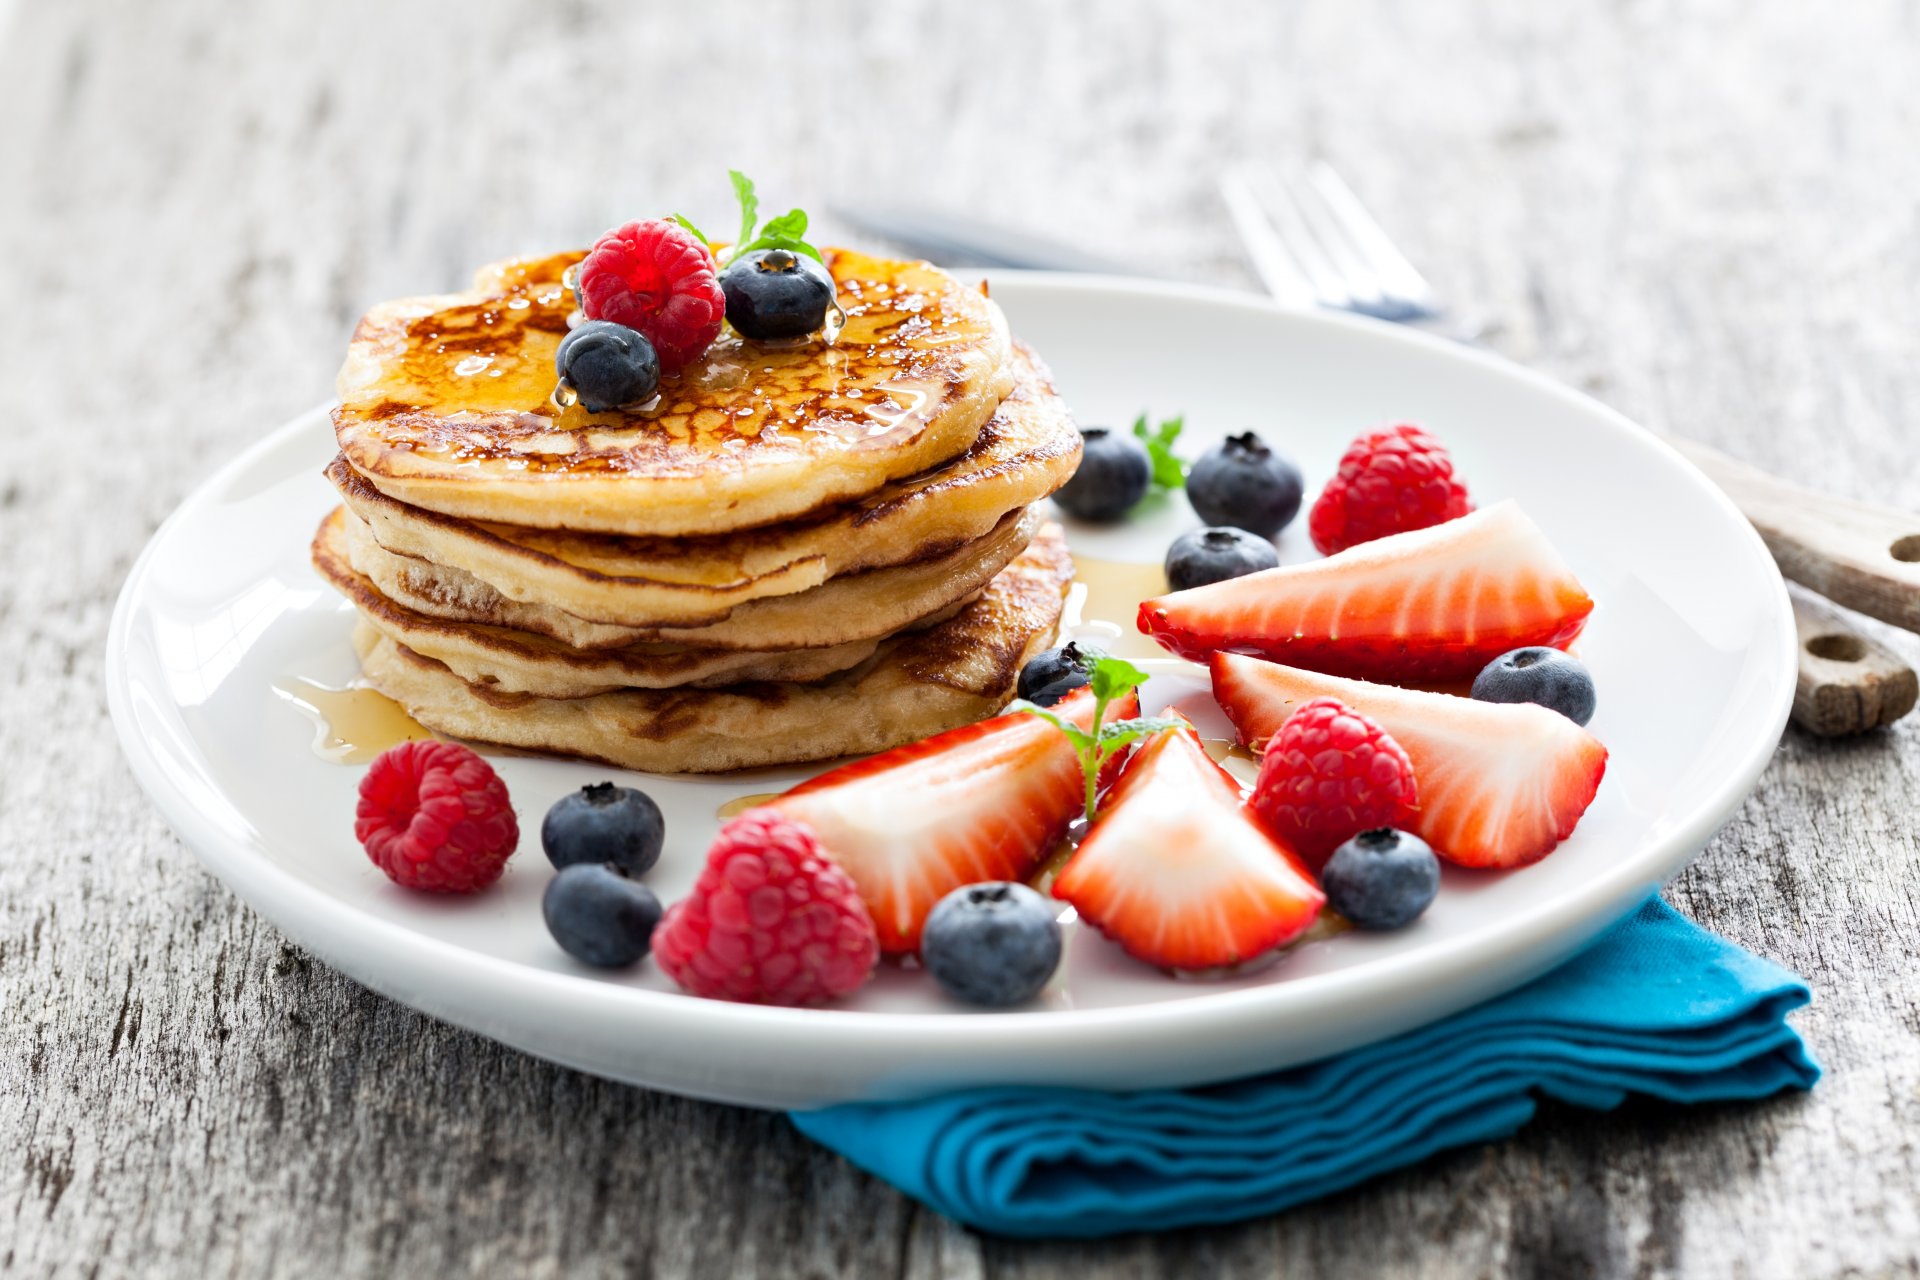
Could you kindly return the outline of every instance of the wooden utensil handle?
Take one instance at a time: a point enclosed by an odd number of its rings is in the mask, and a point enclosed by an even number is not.
[[[1825,737],[1865,732],[1888,724],[1910,712],[1920,695],[1920,679],[1906,662],[1884,646],[1856,631],[1839,613],[1802,590],[1790,590],[1799,644],[1797,682],[1792,714],[1793,723],[1808,732]]]
[[[1784,481],[1699,443],[1674,438],[1670,443],[1726,491],[1764,539],[1784,575],[1849,608],[1909,630],[1920,631],[1920,516],[1818,493]]]

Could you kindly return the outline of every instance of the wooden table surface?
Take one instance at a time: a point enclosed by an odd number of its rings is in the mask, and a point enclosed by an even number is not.
[[[1911,2],[1374,2],[796,5],[357,0],[312,5],[94,0],[0,4],[0,706],[0,1273],[25,1275],[1284,1276],[1881,1276],[1920,1268],[1920,981],[1915,804],[1920,728],[1842,743],[1788,734],[1756,793],[1670,895],[1693,918],[1809,976],[1817,1001],[1798,1021],[1830,1073],[1812,1096],[1698,1110],[1638,1104],[1608,1116],[1552,1108],[1514,1141],[1454,1153],[1297,1211],[1228,1228],[1085,1244],[1013,1244],[963,1231],[797,1137],[781,1117],[644,1093],[538,1062],[375,997],[302,953],[200,869],[136,788],[112,739],[101,686],[102,639],[117,586],[158,521],[224,458],[327,394],[350,325],[373,300],[456,285],[481,260],[576,242],[641,211],[721,209],[729,164],[800,204],[925,202],[1069,237],[1166,273],[1250,286],[1212,181],[1232,158],[1328,155],[1447,292],[1498,324],[1497,347],[1637,417],[1835,491],[1920,509],[1920,161],[1920,14]]]

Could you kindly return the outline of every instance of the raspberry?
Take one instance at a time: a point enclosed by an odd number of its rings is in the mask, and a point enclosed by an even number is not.
[[[354,833],[373,862],[395,882],[412,890],[472,894],[495,883],[518,843],[518,828],[505,785],[489,765],[465,745],[435,740],[414,740],[391,747],[374,760],[360,784]]]
[[[589,319],[609,321],[640,331],[652,343],[664,373],[675,373],[703,353],[721,331],[726,306],[710,248],[678,224],[659,219],[630,223],[606,233],[592,247],[579,269],[579,292],[583,311]]]
[[[1307,701],[1286,720],[1265,751],[1249,806],[1271,831],[1317,870],[1343,842],[1364,831],[1399,826],[1416,807],[1416,790],[1411,761],[1402,747],[1375,721],[1329,696]]]
[[[871,976],[879,956],[876,930],[851,878],[827,857],[810,828],[769,809],[749,810],[721,829],[691,895],[669,909],[653,938],[653,952],[662,969],[684,989],[697,996],[792,1006],[833,999],[858,989]]]
[[[1419,425],[1403,424],[1362,434],[1354,440],[1342,458],[1336,476],[1330,480],[1310,511],[1309,528],[1313,544],[1324,554],[1333,554],[1352,546],[1392,534],[1425,528],[1465,515],[1474,509],[1464,484],[1455,477],[1452,459],[1444,447]]]

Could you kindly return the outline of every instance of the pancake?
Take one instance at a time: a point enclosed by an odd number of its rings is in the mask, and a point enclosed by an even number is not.
[[[561,277],[584,253],[518,260],[483,269],[467,293],[396,300],[373,307],[356,328],[339,380],[334,422],[341,453],[375,488],[410,505],[478,520],[636,535],[695,535],[765,525],[870,493],[888,482],[939,465],[966,451],[1013,384],[1006,322],[990,299],[929,264],[879,259],[841,249],[824,254],[847,320],[836,342],[751,343],[727,331],[689,367],[663,380],[656,405],[645,410],[597,413],[553,406],[554,356],[575,304]]]
[[[386,596],[375,583],[353,569],[348,555],[347,515],[338,509],[322,522],[310,549],[314,568],[357,608],[365,622],[422,656],[440,661],[465,681],[499,690],[558,698],[574,698],[625,688],[705,687],[755,681],[811,682],[855,666],[876,652],[882,637],[829,646],[770,652],[704,649],[670,644],[643,644],[593,651],[580,650],[549,638],[508,627],[453,622],[419,613]],[[963,599],[911,624],[916,628],[944,621],[966,605]]]
[[[1059,529],[1050,525],[977,599],[944,624],[887,641],[873,657],[850,671],[815,684],[755,684],[720,690],[621,691],[574,699],[550,699],[504,693],[467,683],[442,664],[418,655],[367,624],[356,628],[355,642],[368,683],[404,706],[420,723],[436,732],[528,750],[579,756],[642,771],[705,773],[821,760],[887,749],[983,718],[1000,711],[1013,696],[1020,667],[1051,643],[1073,568]]]
[[[934,557],[990,533],[1009,511],[1037,502],[1070,478],[1080,459],[1081,436],[1036,357],[1022,348],[1014,359],[1019,380],[969,450],[949,465],[891,484],[856,502],[827,508],[795,522],[740,533],[681,539],[618,537],[463,520],[394,501],[338,457],[326,472],[348,507],[369,524],[378,543],[392,552],[468,574],[510,601],[550,606],[582,619],[624,627],[699,626],[722,621],[741,604],[813,589],[837,576]],[[466,588],[467,579],[452,577],[443,587],[448,593]]]
[[[811,591],[750,602],[719,622],[702,626],[637,628],[593,622],[549,606],[512,601],[468,574],[388,552],[375,542],[366,526],[350,513],[341,511],[348,562],[390,599],[424,615],[446,621],[495,625],[538,634],[578,649],[604,649],[664,643],[718,650],[773,651],[827,646],[880,638],[908,627],[921,618],[971,598],[1024,549],[1044,521],[1038,506],[1009,512],[988,535],[931,559],[836,578]]]

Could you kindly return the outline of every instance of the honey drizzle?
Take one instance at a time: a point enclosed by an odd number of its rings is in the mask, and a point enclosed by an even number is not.
[[[730,819],[776,798],[783,793],[775,792],[753,793],[737,797],[722,804],[716,810],[716,816],[723,821]]]
[[[436,737],[398,704],[374,689],[358,684],[335,688],[302,676],[272,685],[273,693],[295,709],[314,726],[312,749],[322,759],[341,764],[366,764],[390,747],[406,741]]]

